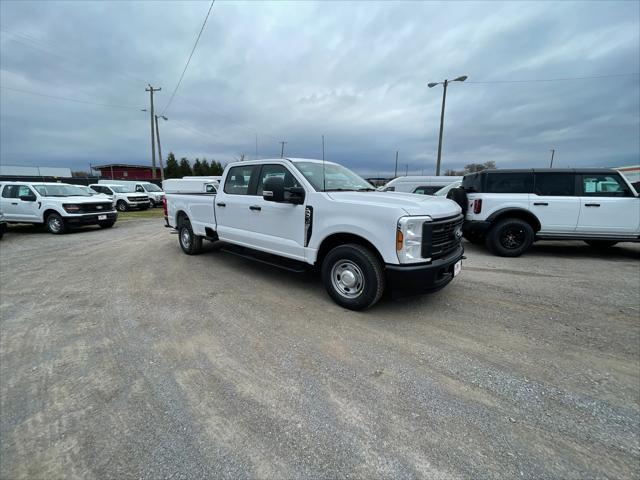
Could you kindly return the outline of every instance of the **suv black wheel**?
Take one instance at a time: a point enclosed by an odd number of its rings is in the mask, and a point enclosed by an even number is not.
[[[59,214],[55,213],[50,213],[47,217],[46,222],[46,226],[48,231],[53,234],[61,234],[65,232],[66,228],[65,223],[63,219]]]
[[[121,212],[124,212],[128,210],[128,208],[127,203],[123,200],[119,200],[116,205],[117,210]]]
[[[372,306],[380,300],[385,288],[385,280],[382,266],[375,254],[365,247],[357,244],[348,244],[333,248],[324,259],[322,266],[322,277],[326,290],[333,300],[339,305],[352,310],[363,310]]]
[[[180,223],[179,232],[179,240],[181,248],[186,254],[191,255],[197,254],[200,252],[202,245],[202,237],[194,234],[190,222],[187,218],[183,218]]]
[[[604,240],[586,240],[585,243],[586,243],[593,248],[598,249],[606,249],[613,246],[619,242],[614,241]]]
[[[530,224],[523,220],[516,218],[508,218],[498,221],[490,230],[486,239],[486,244],[489,249],[497,255],[507,257],[515,257],[519,256],[529,249],[534,239],[534,231]]]

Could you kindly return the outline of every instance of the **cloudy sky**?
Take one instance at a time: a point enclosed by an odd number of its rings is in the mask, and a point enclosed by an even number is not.
[[[208,9],[209,2],[1,1],[0,6],[0,161],[6,165],[66,166],[88,170],[88,165],[109,162],[150,164],[149,115],[139,110],[148,107],[147,82],[163,89],[156,94],[156,107],[170,119],[161,125],[163,152],[173,151],[178,156],[214,158],[226,163],[243,154],[250,158],[258,157],[280,156],[279,140],[287,140],[286,155],[321,158],[321,134],[326,136],[326,158],[343,163],[363,174],[393,174],[396,149],[400,152],[400,170],[433,175],[437,148],[442,87],[427,88],[426,83],[468,74],[468,82],[451,84],[448,90],[442,168],[458,168],[469,162],[495,161],[500,168],[548,166],[549,150],[555,147],[558,166],[620,166],[640,163],[640,2],[633,2],[397,2],[216,2],[181,86],[169,108],[165,110]]]

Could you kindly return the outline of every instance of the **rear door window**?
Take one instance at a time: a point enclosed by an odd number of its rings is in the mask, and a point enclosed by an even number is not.
[[[237,166],[230,168],[225,180],[224,192],[228,194],[243,195],[254,195],[250,190],[251,181],[255,171],[260,166],[249,165],[245,166]]]
[[[493,172],[486,175],[486,181],[484,191],[486,193],[532,193],[533,187],[533,172],[499,173]]]
[[[570,173],[556,174],[558,173],[535,173],[535,180],[534,193],[541,196],[575,196],[575,175]]]
[[[5,198],[17,198],[18,189],[18,185],[5,185],[2,192],[2,197]]]

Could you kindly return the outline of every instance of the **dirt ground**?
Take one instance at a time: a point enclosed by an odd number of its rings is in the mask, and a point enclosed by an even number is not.
[[[328,297],[317,275],[291,273],[216,251],[210,243],[202,256],[185,256],[160,218],[120,222],[111,231],[92,228],[57,237],[32,228],[12,228],[0,242],[0,477],[4,479],[99,478],[507,478],[639,478],[640,465],[640,245],[624,244],[599,254],[580,242],[540,243],[520,259],[492,257],[482,248],[468,244],[462,275],[437,295],[385,300],[367,312],[354,313],[338,307]]]

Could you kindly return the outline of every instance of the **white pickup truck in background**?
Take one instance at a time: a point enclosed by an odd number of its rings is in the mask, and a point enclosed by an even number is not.
[[[223,242],[232,252],[274,264],[319,267],[328,294],[340,305],[355,310],[367,309],[378,301],[387,287],[418,292],[434,292],[446,286],[460,270],[463,251],[461,244],[463,218],[460,207],[454,202],[445,198],[402,193],[379,192],[359,176],[339,164],[305,159],[268,159],[228,164],[219,183],[212,179],[166,180],[163,185],[166,195],[166,219],[169,226],[178,230],[180,246],[186,254],[199,253],[204,239]]]

